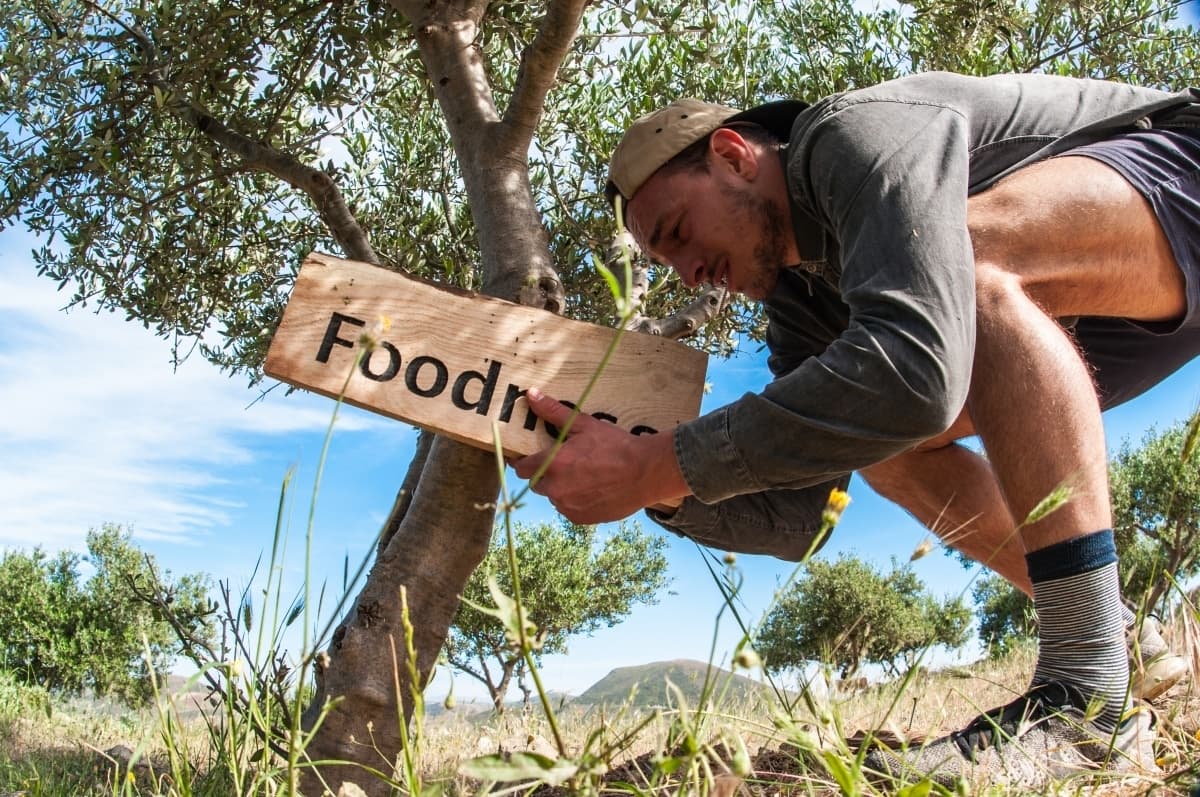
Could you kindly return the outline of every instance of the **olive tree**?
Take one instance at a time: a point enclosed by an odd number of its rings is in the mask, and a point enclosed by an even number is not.
[[[197,639],[212,639],[214,630],[207,596],[209,581],[203,574],[188,574],[175,579],[158,567],[154,559],[134,545],[129,531],[108,523],[87,533],[87,554],[64,551],[51,555],[38,547],[30,551],[6,551],[0,558],[0,667],[26,683],[74,694],[86,690],[98,695],[112,695],[135,705],[150,700],[162,684],[181,646],[171,626],[158,610],[141,598],[150,590],[171,596],[173,615]]]
[[[515,676],[521,682],[524,661],[497,618],[478,609],[491,603],[492,584],[506,595],[516,594],[512,573],[517,572],[525,615],[536,630],[534,658],[567,652],[569,639],[617,624],[639,604],[653,604],[667,581],[664,537],[646,535],[637,524],[621,523],[614,532],[601,537],[596,527],[576,524],[563,519],[560,523],[513,524],[510,535],[497,532],[483,565],[475,571],[463,592],[464,601],[453,622],[446,648],[450,665],[485,685],[497,711],[502,711],[504,698]]]
[[[833,561],[816,559],[807,563],[801,576],[773,605],[756,640],[756,648],[769,670],[801,669],[811,662],[824,662],[839,668],[839,678],[852,678],[863,664],[875,663],[896,674],[900,664],[912,666],[923,651],[938,644],[954,649],[966,641],[971,613],[961,598],[940,599],[928,591],[909,565],[899,566],[894,562],[890,571],[883,573],[857,557],[845,553]]]
[[[1177,422],[1165,430],[1150,429],[1137,447],[1125,442],[1110,464],[1115,534],[1121,555],[1121,574],[1124,594],[1150,612],[1162,612],[1176,594],[1171,581],[1180,584],[1200,573],[1200,453],[1200,416],[1199,412],[1188,421]]]

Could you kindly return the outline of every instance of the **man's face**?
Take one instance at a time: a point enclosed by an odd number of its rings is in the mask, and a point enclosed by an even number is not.
[[[788,264],[788,233],[786,208],[754,191],[752,185],[719,164],[707,171],[656,172],[636,193],[627,208],[627,225],[642,251],[656,261],[673,267],[688,287],[703,283],[721,286],[762,301],[776,286],[780,270]]]

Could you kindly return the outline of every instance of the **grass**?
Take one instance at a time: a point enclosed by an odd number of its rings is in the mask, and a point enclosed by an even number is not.
[[[1024,689],[1034,662],[1031,647],[1000,659],[875,686],[859,694],[799,700],[790,712],[770,701],[743,698],[715,702],[704,709],[678,704],[663,710],[604,708],[565,705],[551,720],[543,711],[470,714],[450,711],[427,717],[412,732],[421,734],[420,758],[411,774],[425,794],[532,793],[545,797],[591,790],[637,794],[786,794],[874,794],[879,790],[854,773],[854,753],[843,741],[874,729],[915,742],[953,730],[982,709],[1003,703]],[[49,695],[0,674],[0,795],[165,795],[289,794],[285,766],[265,767],[254,736],[241,737],[242,751],[219,744],[211,726],[230,723],[219,704],[204,714],[184,707],[194,705],[195,693],[163,697],[170,710],[116,711],[108,703]],[[1076,778],[1053,790],[1053,794],[1188,794],[1200,779],[1200,697],[1190,684],[1176,688],[1159,704],[1161,777],[1132,778],[1112,783]],[[1175,646],[1188,645],[1196,624],[1194,616],[1174,623]],[[483,782],[481,775],[524,775],[522,789]],[[103,752],[119,746],[138,752],[133,767],[110,759]],[[559,733],[569,756],[559,756],[550,740]],[[591,773],[581,778],[580,763],[586,761]],[[528,775],[540,774],[546,782],[534,783]],[[994,795],[1019,793],[996,789]]]
[[[914,745],[956,729],[982,710],[1006,703],[1026,687],[1035,661],[1033,648],[1018,649],[1005,658],[935,673],[920,672],[848,697],[826,689],[749,698],[718,677],[704,686],[698,699],[668,684],[666,708],[557,706],[544,699],[537,710],[496,715],[449,712],[427,715],[419,698],[395,772],[381,774],[399,785],[392,793],[417,795],[622,793],[640,795],[896,794],[909,797],[948,792],[925,781],[912,785],[875,784],[862,775],[860,743],[872,733]],[[48,795],[190,797],[297,794],[298,768],[307,765],[304,734],[298,731],[296,682],[280,691],[281,631],[300,617],[302,605],[284,599],[275,578],[285,546],[278,530],[259,606],[226,595],[225,645],[209,652],[197,682],[159,695],[155,705],[143,711],[116,710],[112,703],[59,696],[21,685],[0,671],[0,797]],[[1174,690],[1158,707],[1160,776],[1131,777],[1115,782],[1075,777],[1050,789],[1055,794],[1195,794],[1200,784],[1200,697],[1190,685]],[[510,637],[544,695],[529,639],[533,635],[517,596],[498,595],[490,612],[510,628]],[[1176,650],[1189,652],[1195,672],[1200,672],[1199,614],[1183,595],[1184,609],[1169,630]],[[762,677],[745,639],[728,659],[741,665],[740,674]],[[727,595],[737,579],[729,570],[713,577]],[[845,496],[834,496],[826,523],[835,524]],[[218,687],[203,700],[204,682]],[[1017,794],[1016,790],[991,789],[996,795]],[[412,652],[392,660],[416,660]],[[501,493],[509,506],[520,500]]]

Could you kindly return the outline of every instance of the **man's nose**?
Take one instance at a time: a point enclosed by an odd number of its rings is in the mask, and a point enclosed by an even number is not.
[[[685,285],[690,288],[695,287],[701,283],[705,278],[705,265],[702,259],[694,259],[684,260],[681,264],[676,265],[676,269]]]

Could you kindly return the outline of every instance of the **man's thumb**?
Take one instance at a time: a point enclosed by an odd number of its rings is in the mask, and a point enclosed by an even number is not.
[[[526,398],[532,410],[538,417],[551,424],[560,426],[567,420],[572,410],[560,402],[544,394],[537,387],[530,387],[526,392]]]

